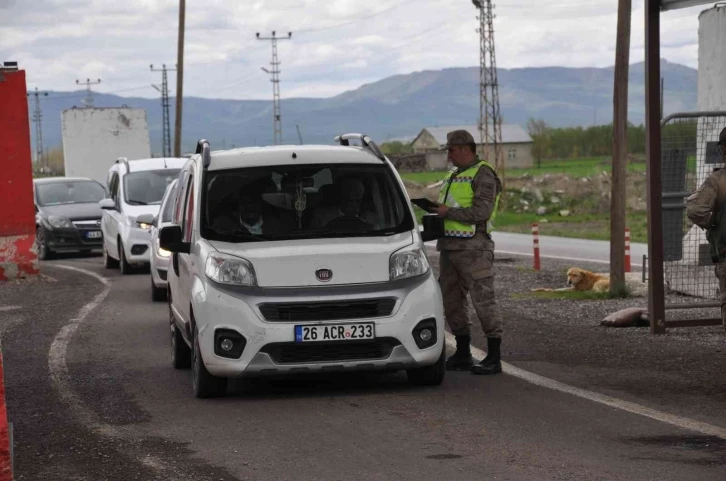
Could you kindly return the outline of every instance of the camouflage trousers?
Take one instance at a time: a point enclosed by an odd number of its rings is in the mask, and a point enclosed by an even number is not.
[[[721,307],[721,317],[724,327],[726,327],[726,261],[716,263],[715,270],[715,274],[719,282],[719,288]]]
[[[468,313],[467,293],[471,298],[472,304],[481,324],[483,331],[487,337],[500,338],[503,332],[501,315],[495,298],[494,283],[493,251],[469,250],[461,250],[449,251],[445,250],[440,252],[440,272],[439,283],[442,291],[445,316],[452,333],[456,336],[466,336],[471,334],[471,323]]]

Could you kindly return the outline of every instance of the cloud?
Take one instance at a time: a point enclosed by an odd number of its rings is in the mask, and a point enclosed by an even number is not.
[[[430,69],[478,65],[479,53],[476,12],[470,2],[442,0],[325,0],[262,0],[252,1],[208,0],[202,2],[187,2],[185,57],[185,96],[267,99],[271,96],[270,79],[259,67],[270,67],[271,43],[255,39],[256,31],[267,37],[274,29],[281,36],[292,30],[292,39],[278,42],[283,96],[331,96],[367,82],[397,74]],[[159,74],[149,71],[149,64],[173,66],[176,62],[178,0],[0,0],[0,60],[17,60],[27,71],[29,88],[75,90],[75,79],[102,78],[102,83],[93,89],[107,93],[135,88],[134,94],[154,98],[157,94],[149,85],[160,81]],[[498,67],[507,68],[548,66],[599,67],[613,65],[617,2],[612,0],[552,0],[544,7],[530,0],[502,0],[497,2],[495,26]],[[698,15],[703,6],[663,13],[663,56],[671,61],[697,67]],[[643,0],[633,1],[631,61],[643,60]],[[169,84],[174,89],[174,75]]]

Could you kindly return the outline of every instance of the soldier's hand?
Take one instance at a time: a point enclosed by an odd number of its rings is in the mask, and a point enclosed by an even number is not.
[[[432,207],[432,212],[442,217],[446,217],[448,213],[449,208],[445,205],[438,205],[437,207],[433,208]]]

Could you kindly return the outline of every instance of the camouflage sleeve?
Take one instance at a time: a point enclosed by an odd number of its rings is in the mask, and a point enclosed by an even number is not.
[[[496,197],[501,189],[501,184],[495,173],[490,169],[486,167],[481,167],[472,182],[472,187],[474,191],[474,198],[471,208],[450,208],[447,215],[449,219],[467,224],[482,224],[488,221],[494,209]]]
[[[718,189],[718,180],[711,174],[693,194],[686,199],[686,213],[688,218],[695,224],[701,227],[706,228],[710,227],[714,217],[713,215],[717,207]]]

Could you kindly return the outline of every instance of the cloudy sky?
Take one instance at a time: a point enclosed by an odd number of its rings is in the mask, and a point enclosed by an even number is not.
[[[273,29],[280,35],[292,30],[292,40],[279,41],[282,97],[328,97],[394,74],[449,67],[478,65],[478,41],[476,11],[469,0],[196,0],[187,0],[187,16],[184,95],[213,98],[268,99],[271,95],[270,77],[259,68],[270,66],[271,43],[255,40],[256,31],[268,36]],[[160,82],[160,73],[149,72],[149,64],[174,66],[176,60],[178,0],[0,0],[0,60],[16,60],[27,71],[28,87],[60,91],[76,90],[76,79],[102,79],[94,90],[128,96],[157,97],[151,84]],[[495,11],[496,49],[499,68],[551,66],[608,66],[614,63],[617,0],[497,0]],[[710,5],[663,13],[662,56],[669,61],[697,67],[698,13]],[[643,60],[644,30],[643,0],[634,0],[631,62]],[[175,81],[173,73],[169,83],[173,92]]]

